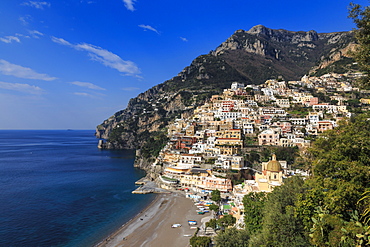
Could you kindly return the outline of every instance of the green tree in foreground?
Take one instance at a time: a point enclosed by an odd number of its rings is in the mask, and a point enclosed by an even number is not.
[[[214,202],[219,203],[221,200],[221,196],[220,191],[216,189],[217,190],[213,190],[211,193],[211,200],[216,201]]]
[[[248,231],[242,230],[238,230],[234,228],[230,228],[225,230],[225,231],[220,233],[215,237],[216,247],[248,247],[248,242],[250,237],[247,232]]]
[[[297,217],[295,213],[295,205],[299,194],[303,192],[302,190],[304,181],[299,177],[292,177],[285,180],[283,185],[275,188],[272,192],[268,194],[267,199],[264,205],[263,212],[262,227],[260,232],[254,235],[250,242],[250,246],[272,246],[276,247],[297,246],[310,246],[308,239],[308,235],[304,229],[301,218]]]
[[[215,219],[211,219],[207,222],[206,223],[205,225],[207,230],[208,226],[209,227],[213,229],[214,231],[217,227],[217,220]]]
[[[322,136],[315,141],[312,147],[309,151],[313,157],[312,161],[312,168],[313,176],[311,186],[316,189],[321,189],[323,196],[321,202],[331,214],[336,214],[341,215],[347,221],[350,217],[350,213],[356,210],[357,206],[356,202],[360,199],[362,194],[369,188],[370,174],[370,114],[363,114],[349,121],[342,121],[336,129],[325,132]]]
[[[359,45],[353,52],[353,56],[355,60],[358,64],[360,68],[364,71],[367,76],[361,79],[361,83],[363,87],[369,88],[370,84],[370,80],[369,76],[370,72],[370,7],[368,6],[363,8],[358,4],[350,3],[349,18],[352,18],[357,27],[355,31],[355,37]]]
[[[219,206],[214,204],[210,204],[212,205],[209,205],[209,209],[215,212],[219,211]]]
[[[325,132],[315,141],[309,151],[311,159],[313,177],[305,182],[305,192],[300,194],[297,203],[296,211],[298,216],[303,219],[305,230],[310,232],[311,242],[316,246],[367,246],[359,244],[369,232],[365,220],[354,215],[366,215],[366,205],[368,202],[366,198],[361,200],[365,192],[369,190],[370,184],[370,114],[366,113],[347,121],[342,121],[336,129]]]
[[[262,212],[263,212],[264,205],[267,198],[267,196],[265,192],[252,192],[244,196],[243,200],[244,210],[244,217],[245,229],[251,234],[252,234],[260,230],[263,216]]]
[[[190,240],[190,245],[193,247],[207,247],[212,243],[211,238],[202,236],[193,236]]]
[[[217,224],[222,227],[223,230],[225,227],[232,226],[236,223],[236,218],[231,215],[224,215],[223,217],[217,220]]]

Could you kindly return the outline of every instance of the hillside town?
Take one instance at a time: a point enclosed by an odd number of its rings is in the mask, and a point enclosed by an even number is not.
[[[359,89],[352,87],[351,81],[362,75],[358,74],[327,74],[320,77],[311,77],[305,76],[299,81],[268,80],[262,85],[246,85],[236,82],[232,83],[230,88],[224,90],[222,94],[213,96],[203,105],[196,108],[192,117],[178,119],[168,127],[168,143],[161,151],[153,166],[162,166],[162,172],[156,182],[164,189],[185,191],[187,196],[195,201],[199,201],[209,198],[212,191],[219,190],[224,199],[220,209],[221,214],[231,214],[237,219],[236,227],[243,228],[243,197],[250,192],[271,192],[275,187],[283,184],[285,179],[293,175],[308,176],[310,171],[294,167],[285,160],[278,160],[273,152],[268,161],[253,165],[248,159],[250,153],[259,151],[265,146],[288,147],[294,147],[302,151],[309,147],[311,140],[321,133],[336,127],[341,120],[350,118],[356,108],[351,97],[355,92],[359,93]],[[237,183],[228,177],[227,173],[239,173],[243,171],[247,174],[247,178]],[[370,99],[361,98],[358,103],[364,108],[370,103]],[[203,208],[198,212],[202,214],[209,211]]]

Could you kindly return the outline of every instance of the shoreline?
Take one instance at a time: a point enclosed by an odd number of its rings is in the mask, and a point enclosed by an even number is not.
[[[198,222],[197,227],[200,227],[201,222],[204,217],[209,217],[209,214],[205,215],[198,215],[196,211],[197,209],[192,200],[186,197],[181,193],[174,192],[167,194],[160,194],[144,209],[130,220],[99,243],[94,247],[107,247],[130,246],[152,246],[150,247],[174,246],[185,247],[189,246],[189,238],[194,235],[196,229],[191,228],[188,224],[188,220],[194,220]],[[174,224],[181,224],[181,227],[174,228],[170,227]]]
[[[133,221],[137,220],[143,216],[147,210],[159,200],[160,194],[156,194],[155,198],[145,207],[141,211],[131,218],[117,229],[113,231],[113,232],[103,239],[98,243],[93,246],[96,247],[101,247],[106,246],[107,243],[113,239],[120,233],[126,229]]]

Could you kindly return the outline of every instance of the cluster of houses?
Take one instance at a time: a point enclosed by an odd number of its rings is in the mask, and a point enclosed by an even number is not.
[[[333,90],[337,92],[345,92],[355,90],[350,83],[339,80],[337,75],[326,75],[320,78],[304,76],[301,81],[288,81],[268,80],[262,85],[246,85],[236,82],[232,83],[230,88],[224,90],[222,94],[212,96],[210,100],[203,105],[196,108],[191,118],[185,119],[178,119],[168,127],[168,136],[170,140],[162,150],[154,165],[163,165],[163,172],[159,178],[161,187],[171,189],[182,189],[200,193],[216,190],[227,193],[234,198],[236,205],[242,205],[242,198],[246,193],[263,191],[269,192],[283,183],[283,178],[287,176],[290,171],[286,161],[278,161],[274,155],[270,161],[262,164],[262,170],[255,171],[254,180],[246,180],[241,184],[233,186],[232,181],[225,176],[224,170],[233,170],[252,169],[246,166],[245,154],[246,146],[276,146],[305,148],[310,145],[309,136],[313,136],[336,127],[339,120],[352,116],[345,105],[346,99],[338,93],[331,96],[331,102],[320,102],[319,98],[312,95],[308,89],[318,92],[325,90]]]

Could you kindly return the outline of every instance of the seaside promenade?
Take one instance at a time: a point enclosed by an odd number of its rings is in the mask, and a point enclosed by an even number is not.
[[[189,240],[196,230],[191,228],[188,224],[188,220],[196,220],[199,228],[203,217],[209,217],[209,214],[205,215],[198,215],[196,211],[197,209],[192,200],[185,198],[184,194],[176,193],[170,193],[168,194],[159,194],[155,200],[144,210],[138,215],[98,245],[100,247],[136,246],[147,247],[147,246],[154,247],[173,246],[184,247],[189,246]],[[174,224],[181,224],[181,227],[174,228],[170,227]]]

